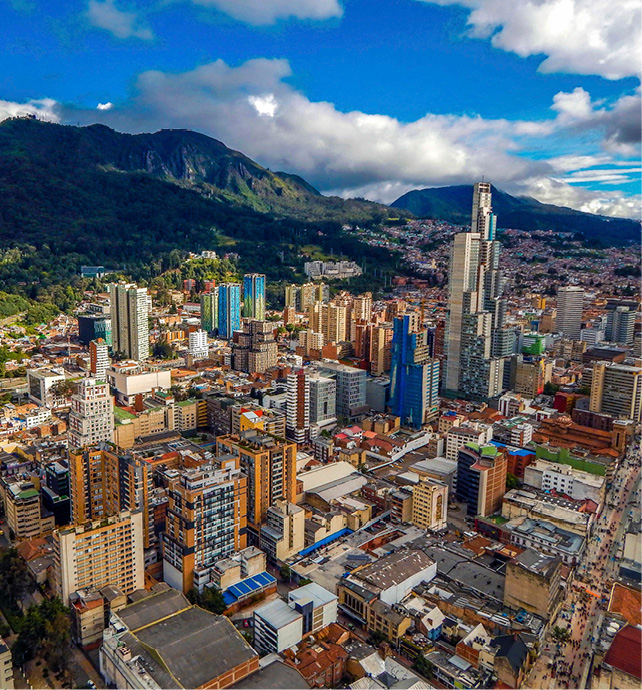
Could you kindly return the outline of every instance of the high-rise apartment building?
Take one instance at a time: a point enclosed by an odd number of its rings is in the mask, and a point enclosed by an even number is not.
[[[243,330],[234,334],[234,339],[232,346],[233,366],[235,370],[251,373],[262,373],[277,364],[278,355],[277,346],[274,336],[273,323],[265,321],[253,320],[243,324]]]
[[[310,378],[305,369],[301,368],[287,375],[286,427],[286,437],[298,443],[304,443],[310,440]]]
[[[355,320],[359,320],[370,321],[372,314],[372,293],[367,293],[355,297],[352,306],[352,318]]]
[[[249,318],[260,320],[265,320],[265,299],[266,277],[264,274],[253,273],[244,275],[243,290],[243,316]]]
[[[393,326],[390,322],[371,326],[369,344],[369,353],[370,373],[374,376],[380,376],[388,372],[391,367],[391,355],[393,332]]]
[[[583,288],[576,286],[567,286],[559,288],[557,295],[557,303],[556,330],[567,338],[573,340],[580,340],[584,294]]]
[[[248,503],[247,512],[248,529],[258,538],[258,528],[265,520],[268,509],[279,499],[295,503],[296,493],[296,444],[257,430],[249,430],[238,435],[218,436],[217,441],[218,454],[229,453],[240,456],[240,466],[247,478]]]
[[[213,287],[210,292],[201,294],[200,300],[201,310],[201,328],[212,336],[218,330],[218,287]]]
[[[108,353],[108,345],[103,339],[89,341],[90,372],[92,377],[100,381],[106,381],[106,371],[110,365],[110,361]]]
[[[69,447],[76,449],[102,442],[111,442],[114,428],[113,399],[107,383],[92,378],[82,379],[78,385],[76,391],[72,396],[69,420]]]
[[[241,299],[241,287],[240,283],[228,283],[222,284],[218,287],[218,335],[222,338],[231,339],[234,332],[240,329]]]
[[[590,411],[600,413],[608,414],[621,419],[629,419],[639,423],[641,419],[642,407],[642,368],[620,364],[612,364],[604,362],[594,362],[591,379],[591,388],[589,404]]]
[[[188,334],[188,353],[195,361],[207,359],[209,355],[208,334],[206,330],[199,330],[193,331]]]
[[[447,358],[444,388],[447,392],[467,398],[483,400],[497,396],[502,390],[503,361],[500,356],[506,345],[503,338],[493,335],[504,327],[505,309],[505,300],[502,296],[504,284],[503,276],[499,268],[500,244],[495,238],[496,218],[492,212],[490,183],[475,183],[473,196],[471,231],[455,235],[451,256],[449,278],[449,311],[447,329]]]
[[[309,322],[309,326],[312,331],[322,333],[326,343],[331,342],[345,342],[347,338],[347,310],[346,306],[317,301],[308,308]]]
[[[481,446],[475,443],[468,443],[459,449],[457,461],[458,465],[456,493],[458,500],[466,502],[468,516],[491,516],[501,511],[503,496],[506,490],[507,460],[504,454],[494,445]]]
[[[633,343],[636,311],[628,306],[620,305],[608,311],[607,315],[605,339],[610,342],[620,343],[626,345]]]
[[[389,406],[392,413],[400,417],[403,424],[418,429],[425,423],[437,416],[439,407],[439,360],[431,358],[427,330],[416,331],[414,327],[415,321],[407,314],[394,320],[391,359],[391,392]]]
[[[126,358],[141,361],[148,359],[149,355],[148,294],[146,288],[139,288],[134,284],[117,283],[109,285],[112,337],[112,348],[114,352],[122,352]]]
[[[200,588],[211,581],[210,569],[219,560],[246,547],[247,499],[247,479],[241,471],[237,453],[221,455],[213,464],[173,471],[168,488],[169,502],[163,542],[163,564],[164,580],[173,587],[187,593],[195,584]]]
[[[96,590],[108,585],[114,585],[126,595],[144,587],[143,513],[124,511],[103,520],[60,528],[53,532],[54,565],[53,570],[53,589],[67,606],[70,594],[80,589]]]

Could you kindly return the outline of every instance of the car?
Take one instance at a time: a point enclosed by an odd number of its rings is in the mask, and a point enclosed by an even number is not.
[[[95,683],[90,679],[89,679],[87,683],[88,688],[95,689],[96,687]]]

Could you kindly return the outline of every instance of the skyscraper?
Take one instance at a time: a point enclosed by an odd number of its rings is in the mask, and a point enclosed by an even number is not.
[[[584,289],[578,286],[566,286],[559,289],[557,295],[557,305],[556,330],[561,333],[567,338],[574,340],[580,340],[581,327],[584,296]]]
[[[113,399],[105,382],[89,378],[81,381],[72,397],[69,419],[69,448],[80,448],[103,441],[110,442],[112,438],[114,426],[113,405]]]
[[[240,329],[241,295],[241,285],[238,283],[221,284],[218,288],[218,335],[222,338],[231,339],[234,331]]]
[[[205,331],[212,336],[218,327],[218,287],[213,287],[210,292],[201,294],[200,300],[201,308],[201,328]]]
[[[198,330],[188,333],[188,353],[195,361],[207,359],[209,352],[207,334],[206,330]]]
[[[251,274],[245,274],[243,285],[243,316],[260,320],[265,319],[265,294],[266,278],[264,274],[253,273]]]
[[[428,330],[417,331],[415,327],[416,320],[407,314],[395,319],[392,341],[391,366],[391,396],[389,405],[392,413],[400,417],[404,425],[419,428],[437,414],[439,406],[439,360],[430,357]]]
[[[146,288],[138,288],[135,284],[117,283],[108,286],[110,297],[112,339],[112,348],[114,352],[122,352],[127,358],[139,361],[146,360],[149,356],[148,296]]]
[[[110,363],[108,353],[108,345],[103,339],[98,339],[96,340],[92,340],[89,344],[90,366],[90,372],[93,377],[101,381],[106,381],[106,371]]]
[[[607,341],[628,345],[632,343],[634,339],[634,332],[636,312],[628,306],[620,305],[608,311],[607,316],[605,337]]]
[[[495,238],[496,220],[491,208],[491,187],[489,183],[475,183],[473,196],[471,230],[455,235],[451,256],[449,280],[449,306],[445,387],[447,393],[459,395],[467,398],[484,400],[498,395],[502,390],[503,353],[503,339],[494,335],[503,328],[506,306],[502,296],[504,284],[503,276],[499,268],[500,244]]]

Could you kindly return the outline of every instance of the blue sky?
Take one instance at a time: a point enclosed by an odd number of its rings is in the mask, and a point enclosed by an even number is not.
[[[164,127],[187,127],[212,135],[271,168],[299,173],[326,192],[363,196],[389,202],[410,188],[473,182],[481,173],[508,191],[596,212],[635,216],[639,207],[639,77],[640,22],[638,0],[622,0],[616,17],[609,0],[351,0],[23,0],[1,0],[0,117],[28,112],[69,124],[100,121],[122,131],[152,131]]]

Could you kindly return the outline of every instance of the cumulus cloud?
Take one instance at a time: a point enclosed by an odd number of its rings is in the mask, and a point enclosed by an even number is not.
[[[113,108],[113,103],[109,102],[105,102],[107,103],[98,103],[97,108],[99,110],[109,110]]]
[[[592,102],[590,94],[581,87],[577,87],[571,92],[560,92],[554,96],[552,109],[556,111],[558,124],[562,127],[576,131],[599,130],[603,132],[603,147],[608,151],[629,155],[638,151],[641,139],[642,121],[642,106],[641,91],[639,87],[634,94],[623,95],[611,105],[600,102]]]
[[[323,20],[341,16],[343,11],[339,0],[191,0],[198,5],[215,8],[234,18],[255,25],[265,25],[272,24],[279,20],[292,18],[301,19]]]
[[[34,99],[21,103],[0,100],[0,121],[10,118],[17,117],[34,116],[40,119],[55,122],[60,122],[62,109],[56,101],[48,98],[42,99]]]
[[[535,55],[547,56],[538,67],[541,72],[566,72],[578,74],[594,74],[613,79],[639,75],[640,66],[639,57],[642,51],[641,26],[641,8],[639,0],[618,0],[617,4],[609,0],[419,0],[431,4],[464,6],[470,9],[468,20],[470,36],[490,40],[493,46],[525,57]]]
[[[110,32],[116,37],[121,39],[136,38],[144,40],[150,40],[154,37],[151,29],[142,25],[136,12],[119,9],[116,5],[114,0],[89,0],[86,16],[92,25]]]

